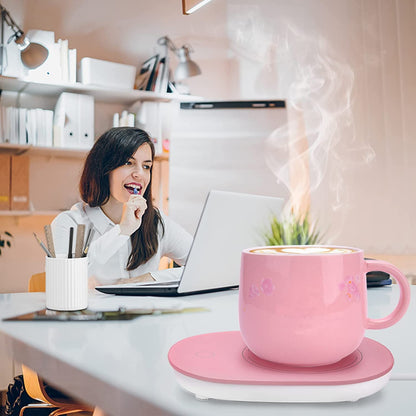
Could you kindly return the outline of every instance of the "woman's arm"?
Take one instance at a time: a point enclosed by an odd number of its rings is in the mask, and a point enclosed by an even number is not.
[[[163,218],[165,226],[165,232],[164,236],[162,240],[162,255],[170,258],[174,261],[181,266],[185,265],[192,243],[193,239],[192,235],[189,233],[181,226],[169,218],[163,215]]]
[[[131,283],[150,282],[154,281],[156,280],[152,277],[151,273],[147,273],[136,277],[120,279],[115,283],[117,284]]]
[[[168,257],[181,266],[184,266],[192,244],[193,238],[185,229],[178,224],[162,214],[165,227],[165,233],[161,241],[162,246],[161,249],[161,255]],[[183,271],[183,267],[176,267],[176,268],[154,271],[150,272],[153,278],[158,281],[165,281],[180,280]]]

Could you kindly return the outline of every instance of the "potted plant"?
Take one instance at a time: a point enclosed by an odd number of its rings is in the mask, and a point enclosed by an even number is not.
[[[11,240],[13,237],[11,233],[7,231],[2,231],[4,232],[0,232],[0,255],[1,255],[4,248],[7,247],[11,248]]]
[[[266,245],[311,245],[320,243],[321,235],[316,230],[314,225],[310,223],[307,215],[300,217],[292,214],[280,221],[278,220],[276,216],[273,216],[270,223],[270,229],[264,233],[264,240]]]

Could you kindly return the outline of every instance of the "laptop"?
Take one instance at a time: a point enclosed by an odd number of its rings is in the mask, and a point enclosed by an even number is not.
[[[171,282],[154,282],[128,283],[116,285],[96,286],[97,290],[106,294],[149,296],[179,296],[217,291],[238,287],[240,278],[240,266],[242,250],[250,247],[264,245],[263,236],[270,226],[270,220],[273,215],[280,217],[283,205],[283,199],[274,197],[213,190],[208,194],[203,208],[186,263],[179,281]]]

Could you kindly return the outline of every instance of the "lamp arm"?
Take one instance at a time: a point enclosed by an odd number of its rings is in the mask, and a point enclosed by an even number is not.
[[[18,26],[11,16],[9,12],[0,4],[1,15],[4,20],[10,27],[14,33],[9,39],[8,42],[9,44],[13,38],[18,39],[23,36],[24,33],[22,29]]]
[[[165,36],[158,39],[157,43],[163,46],[165,46],[169,49],[176,54],[177,54],[178,49],[173,42],[168,36]]]
[[[194,51],[194,50],[190,44],[186,44],[181,47],[185,49],[190,53],[193,53]]]

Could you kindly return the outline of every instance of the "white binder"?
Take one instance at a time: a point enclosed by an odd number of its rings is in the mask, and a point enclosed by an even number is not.
[[[55,107],[54,126],[54,146],[69,148],[90,149],[94,142],[94,97],[88,95],[69,93],[64,92],[60,96]]]

